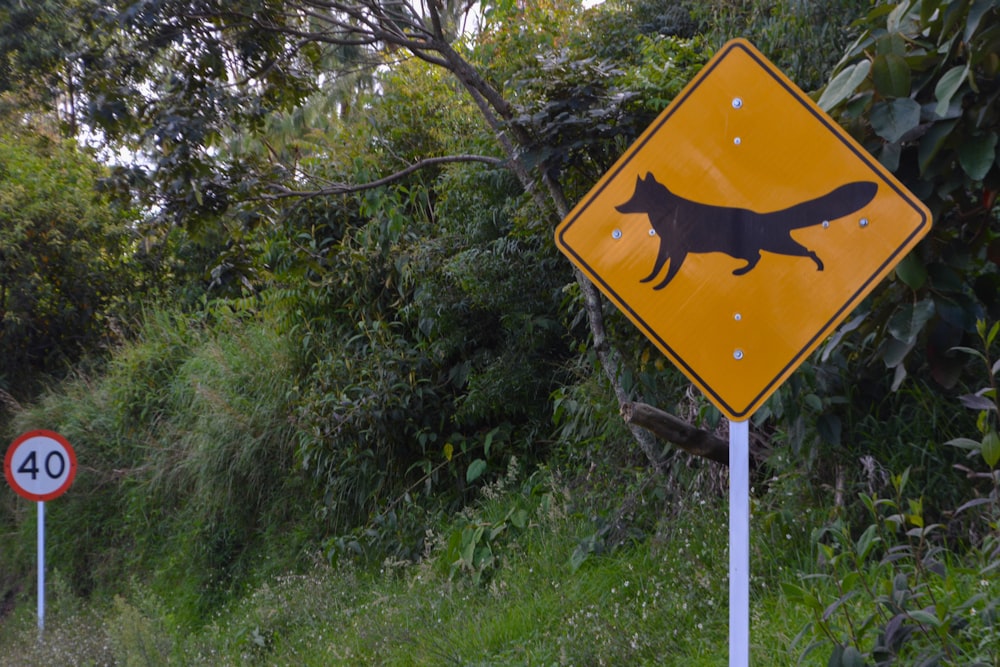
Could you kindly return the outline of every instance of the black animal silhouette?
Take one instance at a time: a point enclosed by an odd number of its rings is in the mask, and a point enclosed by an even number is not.
[[[845,184],[822,196],[776,211],[762,213],[746,209],[703,204],[680,197],[656,180],[651,172],[644,178],[638,176],[633,196],[616,208],[620,213],[646,213],[660,243],[653,270],[642,282],[653,281],[669,260],[670,264],[665,276],[653,289],[662,289],[674,278],[689,253],[721,252],[748,263],[732,272],[740,276],[753,269],[760,260],[762,251],[783,255],[809,257],[821,272],[825,266],[816,254],[793,239],[789,233],[797,229],[822,224],[858,211],[873,199],[878,187],[875,182],[861,181]]]

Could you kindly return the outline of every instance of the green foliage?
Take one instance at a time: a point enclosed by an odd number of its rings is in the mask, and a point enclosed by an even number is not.
[[[270,238],[269,261],[274,282],[273,301],[285,314],[283,327],[299,342],[295,357],[303,375],[295,403],[299,461],[322,489],[321,512],[343,532],[329,543],[336,553],[386,549],[397,557],[414,558],[422,554],[425,516],[412,502],[415,498],[431,507],[460,505],[471,491],[503,470],[510,455],[536,460],[535,440],[548,426],[547,398],[561,372],[559,361],[565,354],[558,319],[558,275],[549,239],[540,239],[526,226],[521,193],[507,171],[460,164],[425,170],[387,187],[325,202],[306,200],[289,209],[281,231]],[[317,180],[366,181],[393,163],[405,164],[429,155],[477,151],[487,138],[461,105],[448,104],[454,92],[428,65],[414,61],[380,78],[380,95],[367,101],[367,115],[345,124],[335,135],[360,146],[365,156],[338,162],[311,156],[306,162]]]
[[[858,31],[851,23],[874,4],[869,0],[824,0],[817,2],[799,2],[795,0],[756,0],[752,2],[731,2],[724,0],[713,0],[709,2],[688,2],[692,16],[697,21],[698,31],[717,49],[727,40],[738,37],[748,38],[803,90],[814,90],[823,86],[841,54]]]
[[[120,349],[101,378],[79,377],[16,416],[12,432],[44,426],[59,431],[73,444],[83,465],[72,488],[49,513],[50,563],[63,571],[77,593],[117,589],[116,583],[131,570],[147,572],[150,586],[170,593],[179,620],[192,621],[217,603],[254,570],[266,565],[266,558],[275,558],[275,566],[292,567],[300,555],[298,541],[307,534],[314,492],[295,466],[295,439],[288,400],[292,395],[290,354],[270,324],[241,319],[222,304],[203,320],[184,316],[151,316],[146,319],[142,338]],[[16,524],[22,538],[29,539],[31,524],[23,519]],[[6,561],[4,566],[23,571],[26,564]]]
[[[493,486],[497,495],[471,504],[462,518],[442,526],[423,562],[415,564],[389,559],[366,568],[344,561],[333,566],[321,559],[303,573],[275,575],[259,582],[196,629],[176,625],[171,619],[171,595],[137,586],[87,613],[54,614],[48,637],[60,647],[61,664],[141,662],[151,646],[160,650],[149,664],[343,665],[524,664],[607,664],[715,666],[726,660],[726,614],[724,509],[714,502],[687,504],[683,523],[665,519],[656,540],[591,559],[573,572],[566,562],[584,526],[568,507],[582,500],[555,475],[543,470]],[[496,525],[514,509],[507,528],[491,543],[495,561],[478,585],[467,576],[450,573],[446,538],[468,521]],[[0,627],[0,660],[6,664],[40,664],[46,655],[28,614]],[[754,627],[763,631],[753,656],[769,664],[787,664],[787,649],[772,641],[781,624],[764,615]],[[94,640],[75,644],[65,639],[75,623]],[[522,529],[512,524],[522,509],[526,520]]]
[[[986,520],[986,526],[976,526],[972,529],[977,532],[985,527],[987,531],[995,535],[1000,531],[997,521],[1000,517],[1000,472],[997,467],[1000,462],[1000,437],[998,431],[1000,416],[1000,399],[998,395],[997,376],[1000,371],[1000,361],[994,361],[992,353],[1000,330],[1000,322],[990,326],[984,321],[980,321],[977,326],[982,349],[962,348],[958,350],[969,354],[983,363],[989,383],[974,394],[963,396],[962,401],[965,406],[976,411],[978,415],[976,422],[980,439],[956,438],[945,444],[967,451],[969,458],[974,460],[978,457],[985,470],[981,470],[965,465],[955,465],[966,474],[968,478],[978,480],[988,479],[990,483],[986,496],[973,499],[963,505],[960,510],[986,505],[988,509],[979,512]]]
[[[842,666],[911,664],[932,665],[993,665],[998,657],[992,642],[979,641],[990,635],[1000,601],[1000,591],[990,574],[1000,563],[996,558],[995,533],[964,558],[949,552],[943,540],[944,525],[926,523],[922,499],[905,495],[910,471],[892,477],[893,499],[862,495],[872,521],[856,539],[846,523],[839,521],[814,533],[814,541],[823,572],[805,577],[802,585],[785,582],[782,587],[786,598],[811,610],[813,621],[799,636],[810,635],[816,639],[803,651],[803,657],[821,646],[833,644],[829,664]]]
[[[127,217],[113,209],[95,193],[102,170],[98,164],[72,144],[25,130],[0,134],[0,359],[0,387],[25,397],[38,388],[47,374],[65,373],[68,365],[86,355],[100,352],[112,341],[116,315],[121,315],[125,305],[121,296],[132,278],[125,273],[125,256],[128,250]]]
[[[984,364],[989,385],[975,394],[964,397],[962,402],[979,412],[978,426],[982,439],[956,438],[946,444],[968,452],[980,466],[955,465],[971,479],[989,481],[986,496],[977,495],[949,512],[938,512],[949,519],[948,525],[932,522],[928,495],[909,496],[910,469],[891,477],[892,497],[883,498],[866,492],[860,496],[870,522],[860,534],[842,519],[812,534],[821,572],[803,577],[803,584],[783,583],[785,596],[811,610],[814,620],[799,636],[811,635],[814,640],[803,652],[803,656],[823,645],[833,644],[829,665],[941,664],[991,665],[998,659],[993,632],[1000,596],[993,574],[1000,565],[998,558],[998,464],[996,375],[998,367],[990,358],[1000,326],[980,322],[977,327],[983,349],[963,349]]]
[[[598,48],[589,44],[578,53],[566,47],[539,55],[537,70],[522,73],[516,81],[518,114],[513,121],[530,136],[530,144],[522,148],[527,164],[562,174],[567,185],[574,183],[572,175],[582,176],[584,183],[591,184],[607,170],[625,147],[637,136],[709,58],[699,41],[657,36],[635,38],[638,45],[627,72],[618,62],[598,60],[592,53]]]
[[[870,355],[895,371],[897,387],[909,372],[927,373],[945,387],[954,386],[968,369],[968,359],[951,351],[954,346],[965,345],[974,334],[977,318],[998,316],[1000,276],[996,263],[997,216],[994,204],[1000,170],[996,165],[996,29],[1000,16],[991,2],[905,2],[877,7],[858,23],[864,31],[844,54],[819,102],[929,206],[935,219],[931,235],[896,269],[895,280],[885,283],[863,310],[870,315],[853,336],[870,339]],[[928,350],[923,360],[915,353],[922,348]]]

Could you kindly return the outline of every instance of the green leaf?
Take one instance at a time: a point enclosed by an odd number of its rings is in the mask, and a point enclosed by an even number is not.
[[[1000,321],[993,324],[988,333],[985,334],[985,345],[986,349],[991,348],[997,336],[1000,331]],[[983,324],[985,325],[985,321]]]
[[[967,62],[966,65],[953,67],[940,78],[935,87],[935,96],[938,101],[934,112],[939,116],[945,116],[952,99],[969,73],[969,65]]]
[[[1000,460],[1000,435],[995,431],[989,431],[983,438],[981,445],[981,454],[986,464],[992,471]]]
[[[935,123],[921,139],[918,154],[918,158],[921,175],[927,170],[933,160],[946,144],[950,137],[958,121],[956,119],[943,122]]]
[[[919,623],[933,627],[940,627],[942,624],[941,620],[934,614],[925,610],[913,610],[908,613],[911,618]]]
[[[976,0],[970,8],[966,20],[966,25],[963,37],[963,41],[967,43],[971,40],[978,28],[983,15],[995,6],[995,0]]]
[[[910,98],[900,98],[889,101],[879,102],[873,106],[870,116],[870,120],[873,130],[881,137],[890,142],[896,142],[906,133],[918,126],[920,118],[920,104]]]
[[[929,298],[913,304],[906,304],[892,316],[888,324],[888,330],[893,337],[904,343],[913,343],[926,324],[935,313],[935,305],[933,300]]]
[[[925,284],[928,275],[925,267],[915,253],[911,252],[905,256],[895,268],[896,275],[901,281],[913,290],[918,290]]]
[[[856,553],[860,560],[866,559],[874,546],[881,539],[877,534],[877,526],[873,523],[864,531],[857,541],[855,549]]]
[[[856,589],[854,590],[850,590],[828,606],[824,611],[821,617],[823,621],[827,621],[842,605],[860,593],[860,591]]]
[[[907,341],[901,341],[894,337],[890,337],[886,342],[885,346],[882,351],[882,358],[887,368],[895,368],[900,365],[915,345],[915,340]]]
[[[911,87],[911,74],[909,66],[904,58],[896,53],[888,53],[875,57],[872,66],[872,78],[876,91],[885,98],[905,98],[909,96]]]
[[[478,479],[485,471],[487,467],[486,461],[478,458],[471,462],[467,470],[466,479],[467,483],[471,483]]]
[[[500,429],[497,427],[488,432],[484,439],[484,453],[488,458],[490,451],[494,438]]]
[[[978,451],[981,446],[981,442],[966,438],[956,438],[943,443],[946,445],[955,447],[969,451]]]
[[[990,132],[983,136],[974,136],[961,143],[958,147],[959,161],[963,169],[972,180],[979,181],[984,178],[992,166],[996,157],[996,147],[998,138],[995,132]]]
[[[805,589],[793,583],[785,581],[781,581],[779,585],[784,596],[789,602],[796,603],[803,603],[805,596]]]
[[[828,112],[843,100],[851,96],[862,82],[866,79],[871,68],[871,62],[866,59],[842,70],[827,86],[818,101],[818,107]]]
[[[842,667],[864,667],[864,660],[862,654],[853,646],[848,646],[844,648],[840,663]]]

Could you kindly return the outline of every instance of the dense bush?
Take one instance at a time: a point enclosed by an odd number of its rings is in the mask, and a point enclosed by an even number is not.
[[[25,399],[42,384],[47,375],[64,373],[84,355],[101,352],[113,341],[122,324],[115,319],[126,309],[121,295],[133,284],[134,277],[126,272],[125,259],[129,251],[128,216],[114,209],[95,192],[104,169],[74,144],[25,129],[14,131],[0,129],[0,359],[0,389]]]

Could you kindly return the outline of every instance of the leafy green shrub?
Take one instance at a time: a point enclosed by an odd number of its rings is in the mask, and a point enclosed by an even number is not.
[[[998,403],[996,377],[1000,364],[992,362],[990,352],[1000,331],[1000,324],[989,327],[982,321],[977,327],[984,351],[962,348],[984,363],[989,386],[962,401],[979,412],[981,439],[957,438],[947,444],[967,451],[986,471],[960,466],[970,477],[990,480],[986,495],[973,498],[950,512],[950,525],[928,521],[923,495],[909,496],[910,470],[890,477],[894,496],[860,495],[871,522],[858,536],[843,519],[814,532],[813,539],[822,572],[804,577],[802,584],[782,582],[785,597],[808,608],[814,619],[799,636],[814,638],[802,657],[821,646],[833,644],[829,665],[848,667],[870,665],[878,667],[897,664],[940,665],[995,665],[1000,657],[1000,638],[993,628],[1000,617],[1000,584],[994,574],[1000,566],[1000,508],[997,491],[1000,486],[1000,440],[997,436]]]
[[[991,574],[1000,564],[993,535],[966,556],[947,549],[943,524],[925,524],[922,499],[906,496],[908,471],[892,477],[895,498],[862,497],[873,521],[855,540],[848,525],[841,520],[813,533],[822,572],[804,577],[802,584],[781,583],[786,598],[807,608],[814,618],[799,636],[813,638],[801,657],[823,646],[832,646],[829,665],[846,667],[869,665],[993,665],[1000,652],[1000,644],[979,645],[979,638],[990,635],[1000,603],[1000,586]]]
[[[0,388],[26,399],[38,391],[46,374],[61,375],[84,356],[101,353],[114,338],[116,319],[127,308],[120,295],[134,284],[124,271],[130,242],[127,229],[131,214],[114,208],[97,193],[97,184],[103,168],[73,143],[23,129],[13,133],[0,129],[0,359]]]

